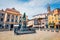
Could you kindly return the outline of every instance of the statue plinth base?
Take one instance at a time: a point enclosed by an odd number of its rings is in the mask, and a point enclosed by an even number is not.
[[[18,35],[23,34],[27,34],[36,33],[35,29],[31,28],[23,28],[19,30],[17,29],[14,30],[14,33]]]

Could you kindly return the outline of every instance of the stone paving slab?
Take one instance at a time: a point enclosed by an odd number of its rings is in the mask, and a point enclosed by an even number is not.
[[[0,40],[60,40],[60,31],[58,32],[45,31],[41,30],[43,31],[38,30],[37,29],[35,34],[31,34],[19,35],[15,35],[13,31],[8,31],[0,32]]]

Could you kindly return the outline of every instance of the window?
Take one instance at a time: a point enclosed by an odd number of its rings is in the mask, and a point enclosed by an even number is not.
[[[60,17],[57,18],[60,20]]]
[[[21,16],[20,17],[21,19]]]
[[[38,25],[38,20],[36,19],[34,19],[34,25]]]
[[[13,22],[14,22],[13,18],[12,21]]]
[[[3,18],[1,18],[1,21],[3,21]]]
[[[42,24],[44,24],[43,22]]]
[[[3,16],[5,14],[1,13],[0,12],[0,16]]]
[[[8,29],[9,25],[6,25],[6,29]]]
[[[6,20],[9,22],[9,19]]]
[[[0,26],[1,28],[1,23]]]
[[[10,16],[9,14],[8,17]]]
[[[17,20],[14,21],[17,22]]]
[[[2,26],[0,23],[0,28],[1,30]]]
[[[15,17],[18,18],[18,16]]]
[[[46,18],[47,19],[48,19],[47,15]]]
[[[59,22],[60,24],[60,21]]]
[[[10,18],[10,14],[9,15],[8,13],[7,18]]]
[[[4,15],[3,13],[2,16]]]
[[[21,20],[20,21],[21,23]]]
[[[60,17],[60,13],[58,16]]]
[[[20,21],[21,17],[21,15],[19,19]]]
[[[12,18],[14,18],[14,15],[12,15]]]
[[[7,26],[8,28],[8,25]]]
[[[55,14],[54,16],[56,16]]]

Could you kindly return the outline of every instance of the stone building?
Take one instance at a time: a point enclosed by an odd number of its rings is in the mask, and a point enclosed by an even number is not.
[[[4,12],[4,10],[0,10],[0,17],[1,15],[0,20],[0,28],[11,30],[13,30],[15,24],[19,24],[20,17],[22,16],[21,13],[14,8],[10,9],[11,8],[7,8]]]
[[[33,27],[34,23],[34,20],[32,19],[28,21],[27,24],[28,27]]]
[[[33,16],[34,22],[34,23],[33,27],[45,28],[46,28],[47,20],[47,14],[45,12],[44,14],[40,14]]]

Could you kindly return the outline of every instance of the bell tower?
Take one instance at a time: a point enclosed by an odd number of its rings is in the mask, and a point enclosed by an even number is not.
[[[48,4],[47,9],[48,13],[52,12],[51,11],[50,8],[50,4]]]

